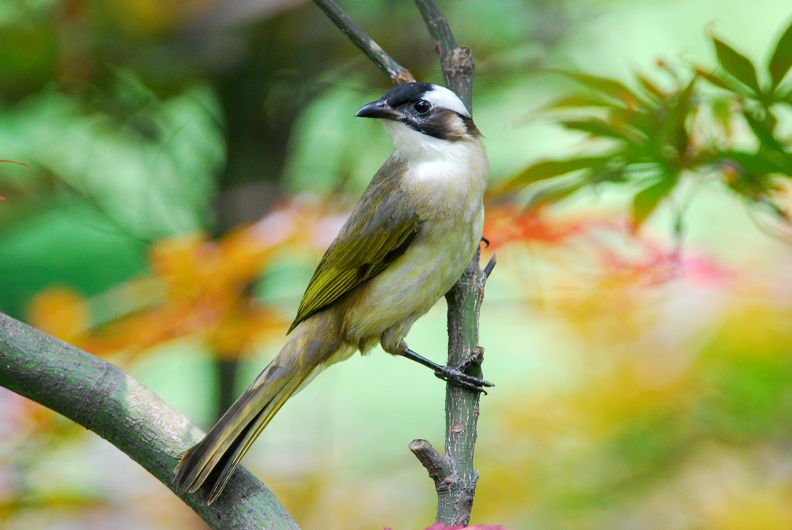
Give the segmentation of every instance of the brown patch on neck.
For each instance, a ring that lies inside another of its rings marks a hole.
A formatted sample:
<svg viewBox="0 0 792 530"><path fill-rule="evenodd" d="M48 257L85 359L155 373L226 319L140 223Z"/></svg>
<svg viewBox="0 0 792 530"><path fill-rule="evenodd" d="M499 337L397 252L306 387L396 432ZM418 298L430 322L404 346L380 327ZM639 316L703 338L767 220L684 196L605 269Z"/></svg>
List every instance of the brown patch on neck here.
<svg viewBox="0 0 792 530"><path fill-rule="evenodd" d="M473 122L472 118L450 110L443 110L441 121L442 125L441 127L442 133L440 137L449 141L457 141L465 139L467 137L477 138L481 137L481 133ZM463 130L459 125L460 120L465 130Z"/></svg>
<svg viewBox="0 0 792 530"><path fill-rule="evenodd" d="M481 135L471 118L448 109L439 109L431 119L424 121L418 122L410 120L404 122L409 126L422 133L434 137L453 142L471 138L479 138Z"/></svg>
<svg viewBox="0 0 792 530"><path fill-rule="evenodd" d="M467 132L467 134L475 138L480 138L482 135L476 126L471 117L459 115L465 125Z"/></svg>

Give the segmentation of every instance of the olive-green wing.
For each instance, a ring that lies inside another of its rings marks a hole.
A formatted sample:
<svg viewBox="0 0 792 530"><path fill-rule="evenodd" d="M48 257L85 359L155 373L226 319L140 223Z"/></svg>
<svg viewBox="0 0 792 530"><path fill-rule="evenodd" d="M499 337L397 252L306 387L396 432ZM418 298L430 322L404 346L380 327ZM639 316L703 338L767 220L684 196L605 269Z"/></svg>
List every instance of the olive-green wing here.
<svg viewBox="0 0 792 530"><path fill-rule="evenodd" d="M359 285L379 274L405 252L417 234L422 223L416 214L412 214L403 196L393 183L383 179L379 182L375 179L346 223L323 257L305 291L295 319L290 327L289 332L309 316L333 303Z"/></svg>

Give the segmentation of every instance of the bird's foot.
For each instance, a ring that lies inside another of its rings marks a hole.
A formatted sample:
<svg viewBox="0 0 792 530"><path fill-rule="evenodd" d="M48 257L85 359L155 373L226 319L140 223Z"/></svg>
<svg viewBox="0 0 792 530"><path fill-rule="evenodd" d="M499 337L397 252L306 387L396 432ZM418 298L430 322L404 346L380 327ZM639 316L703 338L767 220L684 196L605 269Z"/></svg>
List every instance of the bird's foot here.
<svg viewBox="0 0 792 530"><path fill-rule="evenodd" d="M435 370L435 376L457 386L473 391L482 392L487 395L485 387L493 387L493 384L481 378L473 376L454 368L446 366L442 366Z"/></svg>
<svg viewBox="0 0 792 530"><path fill-rule="evenodd" d="M495 385L481 378L470 375L463 371L472 363L480 363L483 358L483 348L477 348L474 352L468 364L460 369L438 364L424 357L403 345L401 355L420 364L428 367L433 370L436 376L450 383L472 391L483 392L486 394L484 387L491 387Z"/></svg>

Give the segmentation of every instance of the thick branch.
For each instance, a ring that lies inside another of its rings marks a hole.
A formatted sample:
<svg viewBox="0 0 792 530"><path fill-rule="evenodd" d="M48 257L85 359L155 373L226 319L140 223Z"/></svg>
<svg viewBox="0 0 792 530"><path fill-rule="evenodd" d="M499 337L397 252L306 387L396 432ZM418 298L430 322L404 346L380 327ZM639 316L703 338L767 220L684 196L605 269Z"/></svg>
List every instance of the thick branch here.
<svg viewBox="0 0 792 530"><path fill-rule="evenodd" d="M399 84L415 81L413 75L390 56L361 28L346 14L334 0L313 0L343 33L377 65L394 83Z"/></svg>
<svg viewBox="0 0 792 530"><path fill-rule="evenodd" d="M0 313L0 385L44 405L102 436L146 469L164 484L173 490L172 480L178 454L200 440L204 435L183 416L172 409L151 391L115 366ZM176 494L214 529L250 530L264 528L276 530L299 528L268 489L245 470L240 468L218 501L208 507L202 502L199 494Z"/></svg>

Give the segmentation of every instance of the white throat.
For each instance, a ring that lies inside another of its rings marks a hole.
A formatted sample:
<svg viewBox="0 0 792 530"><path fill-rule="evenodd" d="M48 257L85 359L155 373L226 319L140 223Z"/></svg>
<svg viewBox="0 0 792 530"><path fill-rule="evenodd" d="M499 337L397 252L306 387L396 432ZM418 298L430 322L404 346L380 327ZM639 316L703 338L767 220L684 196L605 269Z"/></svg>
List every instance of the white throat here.
<svg viewBox="0 0 792 530"><path fill-rule="evenodd" d="M396 155L402 160L408 162L418 162L432 160L466 158L474 152L482 152L481 143L477 139L453 141L444 140L421 133L402 123L388 120L381 120L386 131L392 139Z"/></svg>
<svg viewBox="0 0 792 530"><path fill-rule="evenodd" d="M446 217L454 210L481 207L481 198L486 184L487 160L482 143L477 137L455 141L448 141L423 134L399 122L385 121L384 125L393 140L395 150L394 155L407 165L401 184L402 188L411 199L413 206L425 217L440 215Z"/></svg>

